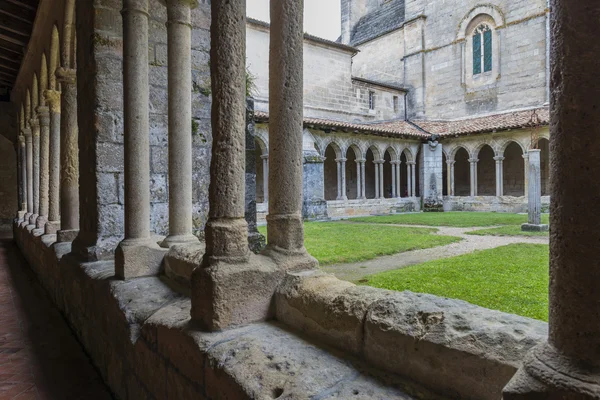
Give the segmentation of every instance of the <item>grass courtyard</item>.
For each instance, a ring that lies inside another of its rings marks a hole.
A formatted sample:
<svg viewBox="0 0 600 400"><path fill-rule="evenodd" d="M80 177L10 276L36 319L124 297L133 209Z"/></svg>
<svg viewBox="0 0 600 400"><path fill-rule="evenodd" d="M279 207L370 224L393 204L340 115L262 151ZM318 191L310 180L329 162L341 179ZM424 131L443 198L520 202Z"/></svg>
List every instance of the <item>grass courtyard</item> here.
<svg viewBox="0 0 600 400"><path fill-rule="evenodd" d="M526 244L514 244L488 250L478 251L470 254L428 262L398 270L390 271L366 277L362 282L368 286L400 291L407 290L463 300L484 307L546 321L548 317L548 280L549 250L548 245Z"/></svg>
<svg viewBox="0 0 600 400"><path fill-rule="evenodd" d="M419 228L354 224L342 222L309 222L304 224L305 232L305 245L308 251L323 265L364 261L381 256L446 245L461 240L459 237L435 235L436 229L432 228ZM259 231L266 235L266 227L259 227Z"/></svg>

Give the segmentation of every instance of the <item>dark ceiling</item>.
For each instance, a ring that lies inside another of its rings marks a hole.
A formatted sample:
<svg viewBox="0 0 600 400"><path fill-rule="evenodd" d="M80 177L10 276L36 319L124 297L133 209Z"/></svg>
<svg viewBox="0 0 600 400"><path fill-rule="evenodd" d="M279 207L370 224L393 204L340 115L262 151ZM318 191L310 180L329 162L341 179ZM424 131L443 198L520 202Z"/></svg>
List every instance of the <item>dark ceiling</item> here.
<svg viewBox="0 0 600 400"><path fill-rule="evenodd" d="M7 92L11 90L17 77L32 31L39 0L0 0L0 92Z"/></svg>

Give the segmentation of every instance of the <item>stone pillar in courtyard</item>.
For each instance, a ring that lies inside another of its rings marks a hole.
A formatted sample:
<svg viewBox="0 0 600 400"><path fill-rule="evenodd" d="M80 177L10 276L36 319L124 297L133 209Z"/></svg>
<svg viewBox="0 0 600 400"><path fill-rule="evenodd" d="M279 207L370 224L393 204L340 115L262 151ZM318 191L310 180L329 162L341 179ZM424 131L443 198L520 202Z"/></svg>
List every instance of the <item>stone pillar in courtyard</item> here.
<svg viewBox="0 0 600 400"><path fill-rule="evenodd" d="M49 109L46 105L37 107L38 118L39 116L40 132L40 181L39 200L40 204L39 209L39 217L37 218L36 225L38 229L45 229L46 222L48 221L49 201L48 194L49 196L49 134L50 122ZM42 103L41 98L39 103Z"/></svg>
<svg viewBox="0 0 600 400"><path fill-rule="evenodd" d="M551 190L550 216L552 229L550 235L549 335L547 342L537 346L524 358L523 365L504 389L503 400L572 399L600 399L600 292L598 288L600 280L600 264L598 253L600 214L597 210L598 204L597 195L600 191L600 117L599 81L596 75L600 69L600 26L598 22L600 3L587 1L551 0L551 96L550 144L553 184Z"/></svg>
<svg viewBox="0 0 600 400"><path fill-rule="evenodd" d="M26 224L29 224L29 219L33 212L33 181L32 177L33 173L33 150L31 129L27 127L23 129L23 134L25 138L26 144L26 181L27 203L27 212L25 216L25 220Z"/></svg>
<svg viewBox="0 0 600 400"><path fill-rule="evenodd" d="M303 138L303 194L302 215L304 219L311 220L322 220L328 218L327 209L327 203L324 198L324 158L320 155L316 149L313 137L309 133L304 133ZM265 176L265 181L269 180Z"/></svg>
<svg viewBox="0 0 600 400"><path fill-rule="evenodd" d="M423 176L424 180L423 189L423 212L443 212L443 154L442 145L435 141L431 141L422 145L423 165Z"/></svg>
<svg viewBox="0 0 600 400"><path fill-rule="evenodd" d="M269 169L268 154L263 154L265 155L261 155L261 157L263 164L263 201L264 203L268 203L268 181Z"/></svg>
<svg viewBox="0 0 600 400"><path fill-rule="evenodd" d="M192 87L191 64L191 9L197 6L197 0L163 0L167 7L168 73L168 113L169 207L169 234L160 246L169 247L175 244L198 243L198 239L192 234L192 120L192 110L191 99Z"/></svg>
<svg viewBox="0 0 600 400"><path fill-rule="evenodd" d="M501 197L499 196L503 196L503 163L504 157L500 156L495 156L497 157L494 157L495 162L496 182L496 196Z"/></svg>
<svg viewBox="0 0 600 400"><path fill-rule="evenodd" d="M118 278L125 279L158 274L166 250L161 248L153 240L150 233L150 192L149 185L150 175L149 160L150 154L149 135L148 18L148 0L124 0L122 13L123 27L123 83L124 107L123 111L124 123L124 164L125 196L124 204L125 224L125 238L118 246L115 252L115 273ZM191 138L191 129L188 133Z"/></svg>
<svg viewBox="0 0 600 400"><path fill-rule="evenodd" d="M524 196L528 198L529 183L528 185L529 175L528 169L529 167L529 163L528 159L529 155L526 153L521 156L524 160Z"/></svg>
<svg viewBox="0 0 600 400"><path fill-rule="evenodd" d="M377 199L380 197L380 193L379 184L380 180L379 179L379 161L373 161L374 166L375 180L375 194L374 198Z"/></svg>
<svg viewBox="0 0 600 400"><path fill-rule="evenodd" d="M379 169L379 191L380 189L379 196L382 200L383 198L384 200L385 196L384 190L385 192L384 183L384 165L385 161L381 159L378 165Z"/></svg>
<svg viewBox="0 0 600 400"><path fill-rule="evenodd" d="M529 174L528 183L528 223L522 224L522 231L548 231L548 224L541 224L541 182L540 159L541 150L537 149L530 149L528 152L528 170Z"/></svg>
<svg viewBox="0 0 600 400"><path fill-rule="evenodd" d="M410 176L410 197L417 197L416 186L416 162L414 161L409 161L411 162L407 162L408 168L409 166Z"/></svg>
<svg viewBox="0 0 600 400"><path fill-rule="evenodd" d="M18 212L18 217L19 221L23 220L27 211L27 170L26 147L25 137L22 133L18 136L19 156L19 164L21 180L20 182L21 198L20 209Z"/></svg>
<svg viewBox="0 0 600 400"><path fill-rule="evenodd" d="M392 181L392 198L396 198L397 196L397 190L396 171L397 161L391 161Z"/></svg>
<svg viewBox="0 0 600 400"><path fill-rule="evenodd" d="M364 159L360 160L361 173L360 175L361 183L361 194L360 199L366 199L366 176L365 172L366 166L366 161L367 160Z"/></svg>
<svg viewBox="0 0 600 400"><path fill-rule="evenodd" d="M339 181L338 185L339 189L339 194L337 200L348 200L346 193L347 192L346 171L346 164L347 158L341 158L336 160L338 165L339 177Z"/></svg>
<svg viewBox="0 0 600 400"><path fill-rule="evenodd" d="M33 185L32 189L33 193L33 212L29 219L29 225L35 225L39 214L39 191L40 175L39 177L40 169L40 129L39 120L37 117L37 113L33 112L33 115L30 121L30 125L32 133L32 177Z"/></svg>
<svg viewBox="0 0 600 400"><path fill-rule="evenodd" d="M61 116L60 103L61 92L54 90L46 90L45 95L49 108L50 118L49 141L49 162L48 166L49 170L48 207L48 220L45 227L45 234L56 234L60 227L60 120Z"/></svg>
<svg viewBox="0 0 600 400"><path fill-rule="evenodd" d="M455 176L454 171L455 167L455 161L453 160L449 160L451 161L447 161L447 190L448 196L454 196L455 185L454 182Z"/></svg>
<svg viewBox="0 0 600 400"><path fill-rule="evenodd" d="M478 183L477 172L477 164L479 160L471 158L470 160L469 158L470 166L470 196L472 197L477 196L477 187Z"/></svg>

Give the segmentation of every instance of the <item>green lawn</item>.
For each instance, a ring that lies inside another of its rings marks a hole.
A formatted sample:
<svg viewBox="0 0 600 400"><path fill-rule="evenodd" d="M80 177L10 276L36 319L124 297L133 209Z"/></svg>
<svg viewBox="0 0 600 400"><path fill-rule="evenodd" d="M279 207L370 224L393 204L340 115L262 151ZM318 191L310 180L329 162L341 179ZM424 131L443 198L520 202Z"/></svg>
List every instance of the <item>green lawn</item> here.
<svg viewBox="0 0 600 400"><path fill-rule="evenodd" d="M401 291L406 290L459 299L488 308L546 321L548 317L549 245L515 244L493 249L475 252L470 254L429 262L401 269L369 276L362 283L376 287Z"/></svg>
<svg viewBox="0 0 600 400"><path fill-rule="evenodd" d="M436 226L471 227L481 227L503 225L518 225L527 222L527 215L523 214L500 213L490 212L445 212L441 213L432 212L428 213L395 214L382 216L364 217L354 218L350 221L358 222L417 225ZM542 219L543 223L548 223L549 214L543 214Z"/></svg>
<svg viewBox="0 0 600 400"><path fill-rule="evenodd" d="M478 230L466 233L470 235L489 236L542 236L548 237L550 233L546 232L526 232L522 231L520 225L511 225L495 228Z"/></svg>
<svg viewBox="0 0 600 400"><path fill-rule="evenodd" d="M352 224L341 222L309 222L304 224L305 230L305 245L308 251L319 261L321 265L356 262L372 259L383 255L387 255L419 249L424 249L453 243L462 240L458 237L434 235L437 229ZM259 231L266 235L266 226L259 227Z"/></svg>

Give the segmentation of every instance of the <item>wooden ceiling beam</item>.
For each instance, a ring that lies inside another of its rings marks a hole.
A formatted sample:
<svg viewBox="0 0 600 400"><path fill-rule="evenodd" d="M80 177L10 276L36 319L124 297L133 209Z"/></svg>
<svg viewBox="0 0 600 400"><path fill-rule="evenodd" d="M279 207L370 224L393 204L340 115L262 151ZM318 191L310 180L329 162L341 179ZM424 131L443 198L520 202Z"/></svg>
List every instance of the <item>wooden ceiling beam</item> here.
<svg viewBox="0 0 600 400"><path fill-rule="evenodd" d="M6 30L19 34L30 36L32 31L33 26L31 22L26 22L18 20L9 16L5 14L0 13L0 25Z"/></svg>
<svg viewBox="0 0 600 400"><path fill-rule="evenodd" d="M0 34L0 49L8 50L9 51L20 55L21 57L24 53L24 47L18 45L6 40Z"/></svg>
<svg viewBox="0 0 600 400"><path fill-rule="evenodd" d="M39 3L39 0L5 0L7 1L21 7L25 7L30 9L34 11L36 11Z"/></svg>
<svg viewBox="0 0 600 400"><path fill-rule="evenodd" d="M24 47L26 47L29 39L28 37L15 34L16 33L4 30L0 25L0 38L4 38L3 39Z"/></svg>
<svg viewBox="0 0 600 400"><path fill-rule="evenodd" d="M0 70L0 78L3 77L4 77L5 80L9 81L13 81L16 79L16 75L11 74L7 72Z"/></svg>
<svg viewBox="0 0 600 400"><path fill-rule="evenodd" d="M14 67L15 66L8 65L8 63L3 63L3 61L0 61L0 70L9 71L14 72L16 76L16 74L18 74L19 69Z"/></svg>
<svg viewBox="0 0 600 400"><path fill-rule="evenodd" d="M20 68L22 57L15 53L2 51L0 48L0 62L6 64L15 66L17 69Z"/></svg>
<svg viewBox="0 0 600 400"><path fill-rule="evenodd" d="M33 20L34 22L36 11L29 8L20 6L14 3L6 1L2 1L0 4L0 13L22 20L25 22L31 23Z"/></svg>

